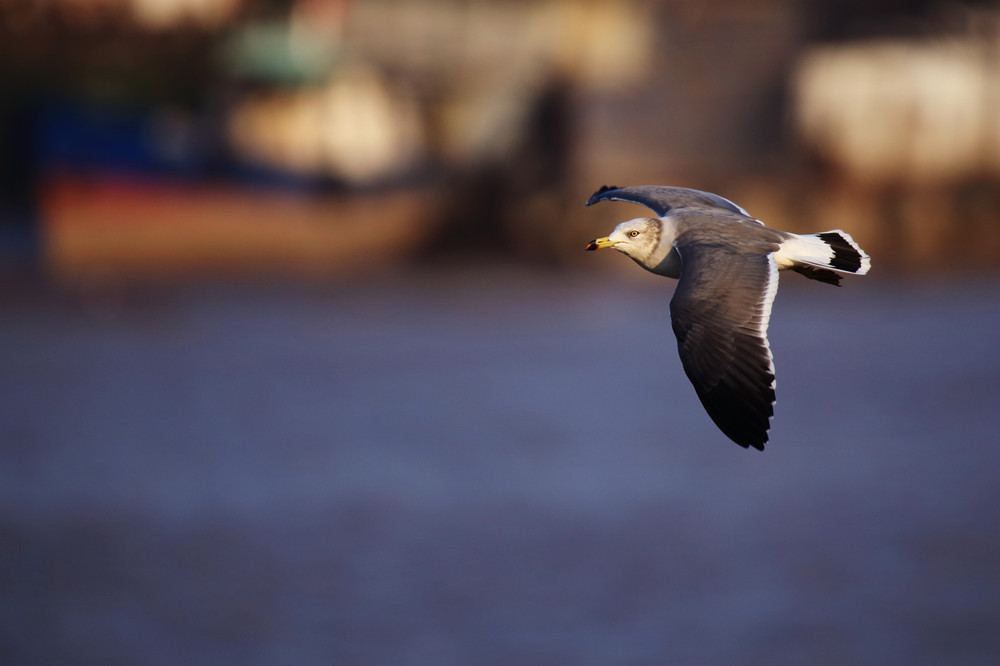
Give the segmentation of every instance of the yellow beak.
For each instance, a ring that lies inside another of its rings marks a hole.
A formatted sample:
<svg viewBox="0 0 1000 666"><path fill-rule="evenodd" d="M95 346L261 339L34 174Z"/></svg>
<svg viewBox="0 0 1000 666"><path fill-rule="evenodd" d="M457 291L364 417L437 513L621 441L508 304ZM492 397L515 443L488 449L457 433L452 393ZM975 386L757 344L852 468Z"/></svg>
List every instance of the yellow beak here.
<svg viewBox="0 0 1000 666"><path fill-rule="evenodd" d="M616 241L612 241L609 237L603 237L591 241L586 248L587 251L594 251L600 249L614 247L617 243Z"/></svg>

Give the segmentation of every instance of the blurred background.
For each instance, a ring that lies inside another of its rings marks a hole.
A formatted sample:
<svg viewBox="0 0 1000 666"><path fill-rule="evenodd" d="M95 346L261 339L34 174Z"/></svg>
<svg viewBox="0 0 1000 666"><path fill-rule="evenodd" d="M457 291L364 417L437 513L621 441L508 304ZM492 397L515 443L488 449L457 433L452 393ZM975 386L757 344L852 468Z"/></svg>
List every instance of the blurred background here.
<svg viewBox="0 0 1000 666"><path fill-rule="evenodd" d="M0 664L804 664L993 664L1000 661L1000 350L1000 6L996 2L724 0L0 0ZM583 253L585 242L641 211L626 204L582 205L602 185L675 184L718 192L774 227L800 232L844 228L873 256L873 274L837 289L785 276L770 327L780 384L771 444L765 454L743 451L722 437L703 413L678 363L666 313L671 285L612 253Z"/></svg>

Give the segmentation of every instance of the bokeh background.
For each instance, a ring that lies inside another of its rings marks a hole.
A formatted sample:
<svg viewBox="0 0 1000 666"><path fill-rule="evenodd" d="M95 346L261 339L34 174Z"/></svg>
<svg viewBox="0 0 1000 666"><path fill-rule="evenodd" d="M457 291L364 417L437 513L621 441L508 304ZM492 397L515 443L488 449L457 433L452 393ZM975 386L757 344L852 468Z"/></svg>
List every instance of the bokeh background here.
<svg viewBox="0 0 1000 666"><path fill-rule="evenodd" d="M994 664L1000 662L1000 9L996 2L725 0L0 0L0 664L16 664ZM613 253L583 253L585 243L641 210L623 203L582 206L601 184L676 184L719 192L774 227L803 232L845 228L873 257L873 273L837 289L785 275L770 325L780 396L765 453L741 450L718 432L701 409L677 360L666 311L672 285Z"/></svg>

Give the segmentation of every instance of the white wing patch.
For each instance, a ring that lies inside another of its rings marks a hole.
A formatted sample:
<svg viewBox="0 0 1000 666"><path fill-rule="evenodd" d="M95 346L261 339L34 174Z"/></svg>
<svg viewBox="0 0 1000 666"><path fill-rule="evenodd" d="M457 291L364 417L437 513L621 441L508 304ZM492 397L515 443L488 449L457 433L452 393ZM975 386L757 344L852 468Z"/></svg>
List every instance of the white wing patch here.
<svg viewBox="0 0 1000 666"><path fill-rule="evenodd" d="M767 355L769 366L769 371L772 376L771 389L775 388L776 384L774 363L767 336L767 332L773 304L777 292L779 280L779 267L775 257L776 252L768 255L768 275L764 293L758 305L758 310L755 320L757 327L757 332L764 345Z"/></svg>

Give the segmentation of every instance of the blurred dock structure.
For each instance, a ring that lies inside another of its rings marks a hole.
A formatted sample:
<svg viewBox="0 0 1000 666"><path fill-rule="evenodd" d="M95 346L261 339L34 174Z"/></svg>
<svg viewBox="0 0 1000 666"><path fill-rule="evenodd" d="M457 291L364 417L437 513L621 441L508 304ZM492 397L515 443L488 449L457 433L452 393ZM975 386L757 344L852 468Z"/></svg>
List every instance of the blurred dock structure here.
<svg viewBox="0 0 1000 666"><path fill-rule="evenodd" d="M843 227L880 258L879 265L903 270L913 264L993 270L1000 264L1000 12L992 6L898 9L897 3L874 2L853 17L834 1L804 6L789 0L613 2L609 0L516 2L477 0L300 0L288 3L224 0L200 3L127 0L56 0L38 5L0 1L0 114L5 120L0 146L13 157L0 174L0 244L22 248L11 238L37 238L37 261L50 274L71 282L92 273L169 276L203 272L349 274L367 264L383 267L453 252L487 252L508 258L568 265L580 260L580 242L617 220L621 211L582 208L587 195L602 184L670 183L719 191L773 226L797 230Z"/></svg>
<svg viewBox="0 0 1000 666"><path fill-rule="evenodd" d="M810 48L799 60L793 79L795 128L800 142L825 167L819 198L826 203L820 216L834 226L858 224L871 229L871 251L888 256L897 250L905 261L941 266L965 261L969 266L996 266L1000 255L1000 12L996 9L965 14L947 30L914 38L886 37Z"/></svg>

